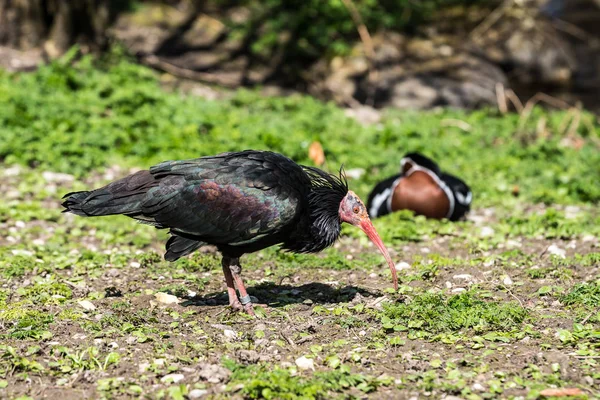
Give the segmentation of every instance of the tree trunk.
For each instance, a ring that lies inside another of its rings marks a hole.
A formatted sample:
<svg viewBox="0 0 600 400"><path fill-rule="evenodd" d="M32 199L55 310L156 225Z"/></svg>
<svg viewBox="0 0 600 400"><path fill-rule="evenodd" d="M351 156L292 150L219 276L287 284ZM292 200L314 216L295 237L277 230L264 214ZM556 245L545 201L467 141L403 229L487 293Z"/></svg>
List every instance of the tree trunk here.
<svg viewBox="0 0 600 400"><path fill-rule="evenodd" d="M43 47L50 57L58 57L75 44L81 45L83 50L100 50L106 47L107 43L106 30L114 20L118 11L117 6L128 2L116 0L0 0L0 45L21 50Z"/></svg>

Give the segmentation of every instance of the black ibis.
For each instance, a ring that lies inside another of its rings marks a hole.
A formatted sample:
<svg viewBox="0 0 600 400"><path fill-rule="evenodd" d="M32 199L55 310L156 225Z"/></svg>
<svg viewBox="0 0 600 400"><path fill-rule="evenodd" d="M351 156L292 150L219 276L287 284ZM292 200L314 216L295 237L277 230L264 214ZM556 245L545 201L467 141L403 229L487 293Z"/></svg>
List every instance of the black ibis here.
<svg viewBox="0 0 600 400"><path fill-rule="evenodd" d="M253 252L278 244L288 251L299 253L311 253L320 251L333 244L339 236L342 222L349 223L362 229L384 255L392 274L394 286L397 290L396 270L387 250L371 222L366 208L358 196L348 189L348 183L340 170L339 176L332 175L317 168L299 165L283 155L266 151L247 150L188 160L168 161L130 175L95 190L70 193L64 196L64 211L83 216L100 216L121 214L161 229L169 229L170 237L166 245L165 260L172 261L189 254L206 244L215 245L222 254L222 265L231 307L254 315L253 306L242 280L240 258L243 254ZM236 295L235 286L239 290L240 298Z"/></svg>
<svg viewBox="0 0 600 400"><path fill-rule="evenodd" d="M395 211L407 209L426 217L439 219L446 218L452 221L456 221L462 217L469 211L472 199L472 194L468 185L458 177L442 172L434 161L418 153L409 153L401 159L401 172L378 183L368 197L367 208L370 218L376 218Z"/></svg>

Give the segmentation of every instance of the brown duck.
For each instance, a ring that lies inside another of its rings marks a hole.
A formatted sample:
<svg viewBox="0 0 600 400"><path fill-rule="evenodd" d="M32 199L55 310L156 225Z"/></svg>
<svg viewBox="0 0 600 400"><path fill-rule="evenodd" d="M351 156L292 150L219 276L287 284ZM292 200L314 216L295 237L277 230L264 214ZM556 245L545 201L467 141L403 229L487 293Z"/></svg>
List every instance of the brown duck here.
<svg viewBox="0 0 600 400"><path fill-rule="evenodd" d="M441 219L445 218L455 221L464 216L470 209L472 194L468 185L463 181L455 176L441 172L437 164L430 159L418 153L409 153L401 161L401 172L378 183L368 197L367 209L372 219L395 211L409 209L419 215L423 215L429 218Z"/></svg>

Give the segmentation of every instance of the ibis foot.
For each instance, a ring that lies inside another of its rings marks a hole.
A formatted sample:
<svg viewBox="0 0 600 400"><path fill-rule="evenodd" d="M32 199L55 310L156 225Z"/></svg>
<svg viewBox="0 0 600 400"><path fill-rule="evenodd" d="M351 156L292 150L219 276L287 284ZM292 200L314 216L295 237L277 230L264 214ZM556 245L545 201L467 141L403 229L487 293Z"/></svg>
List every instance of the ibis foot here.
<svg viewBox="0 0 600 400"><path fill-rule="evenodd" d="M231 300L229 305L233 311L238 312L244 310L244 308L237 298L233 301L232 302Z"/></svg>

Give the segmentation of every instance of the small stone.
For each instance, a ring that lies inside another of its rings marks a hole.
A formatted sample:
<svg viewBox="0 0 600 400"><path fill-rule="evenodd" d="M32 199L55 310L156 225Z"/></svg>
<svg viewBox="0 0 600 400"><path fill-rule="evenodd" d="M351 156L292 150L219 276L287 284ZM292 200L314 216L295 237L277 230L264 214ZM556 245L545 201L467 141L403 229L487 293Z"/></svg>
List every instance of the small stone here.
<svg viewBox="0 0 600 400"><path fill-rule="evenodd" d="M558 247L557 245L553 244L548 247L547 252L550 254L557 256L561 258L566 258L566 252L565 250Z"/></svg>
<svg viewBox="0 0 600 400"><path fill-rule="evenodd" d="M368 333L364 330L359 331L359 336L364 336Z"/></svg>
<svg viewBox="0 0 600 400"><path fill-rule="evenodd" d="M582 241L585 242L589 242L596 241L596 237L593 235L588 235L590 234L583 236Z"/></svg>
<svg viewBox="0 0 600 400"><path fill-rule="evenodd" d="M164 366L165 362L165 359L154 359L153 362L154 365L160 366Z"/></svg>
<svg viewBox="0 0 600 400"><path fill-rule="evenodd" d="M26 227L26 224L22 221L19 220L15 222L15 227L21 229L22 229Z"/></svg>
<svg viewBox="0 0 600 400"><path fill-rule="evenodd" d="M88 311L92 311L96 309L96 307L94 304L87 300L82 300L77 303L83 308Z"/></svg>
<svg viewBox="0 0 600 400"><path fill-rule="evenodd" d="M513 283L512 279L508 276L506 276L503 280L504 285L509 286L513 284Z"/></svg>
<svg viewBox="0 0 600 400"><path fill-rule="evenodd" d="M585 375L587 376L583 376L585 377L583 378L586 383L590 386L594 386L594 378L590 377L592 376L590 376Z"/></svg>
<svg viewBox="0 0 600 400"><path fill-rule="evenodd" d="M467 290L464 288L459 288L461 287L452 289L452 293L459 293L464 292Z"/></svg>
<svg viewBox="0 0 600 400"><path fill-rule="evenodd" d="M495 232L493 228L486 226L485 226L481 228L480 232L480 236L483 237L488 237L493 236Z"/></svg>
<svg viewBox="0 0 600 400"><path fill-rule="evenodd" d="M313 300L309 299L305 299L303 302L303 304L310 305L312 305L314 303Z"/></svg>
<svg viewBox="0 0 600 400"><path fill-rule="evenodd" d="M109 277L118 277L120 275L120 271L118 269L112 268L106 272L106 275Z"/></svg>
<svg viewBox="0 0 600 400"><path fill-rule="evenodd" d="M289 368L293 366L294 365L290 362L286 361L282 361L280 364L281 367L284 368Z"/></svg>
<svg viewBox="0 0 600 400"><path fill-rule="evenodd" d="M233 340L237 338L237 333L233 330L227 329L223 331L224 336L228 339L231 340Z"/></svg>
<svg viewBox="0 0 600 400"><path fill-rule="evenodd" d="M136 336L131 335L126 338L126 343L131 345L137 343L138 340Z"/></svg>
<svg viewBox="0 0 600 400"><path fill-rule="evenodd" d="M446 283L445 281L445 285L447 289L451 289L453 285L451 282L447 281Z"/></svg>
<svg viewBox="0 0 600 400"><path fill-rule="evenodd" d="M210 383L218 383L226 381L231 374L231 371L219 365L213 364L199 364L199 378Z"/></svg>
<svg viewBox="0 0 600 400"><path fill-rule="evenodd" d="M114 342L112 342L107 345L113 349L115 349L119 348L119 347L118 343L113 341Z"/></svg>
<svg viewBox="0 0 600 400"><path fill-rule="evenodd" d="M302 370L306 370L310 369L314 371L314 360L308 358L304 356L301 357L295 360L295 363L298 368Z"/></svg>
<svg viewBox="0 0 600 400"><path fill-rule="evenodd" d="M13 255L20 256L30 257L34 255L34 253L30 251L21 249L13 249L15 250L11 250L11 252Z"/></svg>
<svg viewBox="0 0 600 400"><path fill-rule="evenodd" d="M71 175L63 173L57 173L48 171L44 171L43 173L42 171L42 177L48 182L53 182L66 183L71 182L75 179L73 175Z"/></svg>
<svg viewBox="0 0 600 400"><path fill-rule="evenodd" d="M411 268L410 264L407 263L407 262L401 261L403 262L400 262L395 265L395 269L398 271L406 270Z"/></svg>
<svg viewBox="0 0 600 400"><path fill-rule="evenodd" d="M167 375L166 375L161 378L161 382L166 383L166 382L173 383L177 383L181 381L185 378L183 374L169 374Z"/></svg>
<svg viewBox="0 0 600 400"><path fill-rule="evenodd" d="M21 172L21 167L16 165L15 166L8 168L4 169L4 176L9 177L14 176L18 176Z"/></svg>
<svg viewBox="0 0 600 400"><path fill-rule="evenodd" d="M479 383L474 383L472 386L472 390L475 391L480 392L484 392L485 390L485 388Z"/></svg>
<svg viewBox="0 0 600 400"><path fill-rule="evenodd" d="M133 261L128 265L132 268L140 268L141 266L141 264L139 262Z"/></svg>
<svg viewBox="0 0 600 400"><path fill-rule="evenodd" d="M188 298L194 298L197 294L197 292L190 290L188 290L187 295Z"/></svg>
<svg viewBox="0 0 600 400"><path fill-rule="evenodd" d="M420 249L421 252L427 254L431 252L431 251L428 247L424 247Z"/></svg>
<svg viewBox="0 0 600 400"><path fill-rule="evenodd" d="M87 338L87 335L80 333L76 333L78 334L74 334L72 338L76 340L83 340Z"/></svg>
<svg viewBox="0 0 600 400"><path fill-rule="evenodd" d="M138 370L140 374L141 374L147 371L150 366L150 364L146 362L145 362L138 364Z"/></svg>
<svg viewBox="0 0 600 400"><path fill-rule="evenodd" d="M180 301L176 296L161 292L159 292L155 294L155 296L156 300L164 304L176 304L180 302Z"/></svg>
<svg viewBox="0 0 600 400"><path fill-rule="evenodd" d="M519 241L513 239L509 239L508 241L507 239L506 246L509 248L517 248L522 247L522 243Z"/></svg>
<svg viewBox="0 0 600 400"><path fill-rule="evenodd" d="M458 275L454 275L453 278L455 280L460 280L469 281L469 282L473 280L473 276L469 274L456 274Z"/></svg>
<svg viewBox="0 0 600 400"><path fill-rule="evenodd" d="M208 391L204 389L193 389L188 393L188 397L191 399L196 399L200 398L208 393Z"/></svg>
<svg viewBox="0 0 600 400"><path fill-rule="evenodd" d="M375 273L370 273L369 276L371 278L377 278L377 274Z"/></svg>

